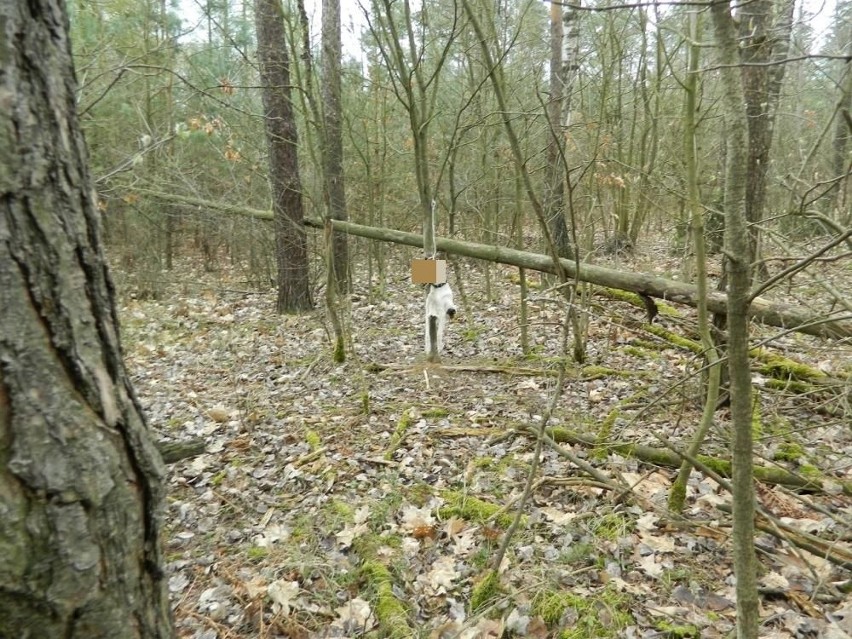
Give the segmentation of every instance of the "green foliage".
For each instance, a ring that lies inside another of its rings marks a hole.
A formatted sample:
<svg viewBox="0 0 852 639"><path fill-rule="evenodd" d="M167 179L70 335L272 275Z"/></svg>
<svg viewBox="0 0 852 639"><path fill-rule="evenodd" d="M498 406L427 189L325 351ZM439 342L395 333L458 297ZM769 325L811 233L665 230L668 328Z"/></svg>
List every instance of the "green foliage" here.
<svg viewBox="0 0 852 639"><path fill-rule="evenodd" d="M660 583L667 589L672 589L675 585L688 582L694 575L692 569L685 567L677 567L670 569L665 569L660 577Z"/></svg>
<svg viewBox="0 0 852 639"><path fill-rule="evenodd" d="M672 485L669 493L668 506L669 510L674 513L678 513L682 512L686 497L686 484L675 481Z"/></svg>
<svg viewBox="0 0 852 639"><path fill-rule="evenodd" d="M571 565L580 563L585 565L592 559L597 558L597 551L594 545L588 542L575 542L559 554L559 561L567 565Z"/></svg>
<svg viewBox="0 0 852 639"><path fill-rule="evenodd" d="M803 464L799 467L798 471L801 475L807 479L817 480L821 479L824 475L821 469L816 466L812 464Z"/></svg>
<svg viewBox="0 0 852 639"><path fill-rule="evenodd" d="M643 349L654 352L658 352L664 349L667 346L664 342L640 339L638 338L632 340L631 343L634 346Z"/></svg>
<svg viewBox="0 0 852 639"><path fill-rule="evenodd" d="M783 391L798 394L806 394L811 392L814 390L814 386L810 383L791 379L776 379L770 378L765 380L765 386L769 389Z"/></svg>
<svg viewBox="0 0 852 639"><path fill-rule="evenodd" d="M467 342L472 343L477 341L483 333L485 329L484 327L476 325L468 325L461 333L461 337Z"/></svg>
<svg viewBox="0 0 852 639"><path fill-rule="evenodd" d="M493 555L493 550L490 543L486 543L476 550L470 557L470 562L472 566L478 569L483 569L487 567Z"/></svg>
<svg viewBox="0 0 852 639"><path fill-rule="evenodd" d="M344 363L346 358L345 349L345 343L343 337L339 336L335 342L335 347L333 351L332 358L335 363Z"/></svg>
<svg viewBox="0 0 852 639"><path fill-rule="evenodd" d="M414 423L413 410L404 410L392 435L387 449L385 453L384 458L389 460L392 459L393 454L402 442L409 427Z"/></svg>
<svg viewBox="0 0 852 639"><path fill-rule="evenodd" d="M329 501L326 508L335 518L339 518L346 522L352 522L354 517L354 508L349 504L338 499L334 499Z"/></svg>
<svg viewBox="0 0 852 639"><path fill-rule="evenodd" d="M759 395L756 391L753 395L752 415L751 424L752 435L755 440L761 439L763 432L763 427L761 415L761 408Z"/></svg>
<svg viewBox="0 0 852 639"><path fill-rule="evenodd" d="M565 610L569 605L568 597L563 593L548 591L538 592L533 601L533 612L544 620L549 625L553 625L559 622Z"/></svg>
<svg viewBox="0 0 852 639"><path fill-rule="evenodd" d="M823 379L827 376L821 371L807 365L770 352L765 349L759 348L750 350L750 355L761 363L758 371L767 376L782 380L809 381Z"/></svg>
<svg viewBox="0 0 852 639"><path fill-rule="evenodd" d="M420 482L415 484L410 487L407 493L408 498L415 506L422 507L430 500L434 493L433 487L428 484Z"/></svg>
<svg viewBox="0 0 852 639"><path fill-rule="evenodd" d="M730 461L703 455L699 455L698 460L707 467L723 477L729 477L731 473L731 465Z"/></svg>
<svg viewBox="0 0 852 639"><path fill-rule="evenodd" d="M381 500L371 505L369 521L371 527L375 530L381 529L386 523L392 519L404 500L404 494L400 491L395 491L385 495Z"/></svg>
<svg viewBox="0 0 852 639"><path fill-rule="evenodd" d="M630 355L637 358L648 358L653 355L645 348L638 345L627 345L620 348L625 354Z"/></svg>
<svg viewBox="0 0 852 639"><path fill-rule="evenodd" d="M604 288L606 295L613 299L626 302L638 308L645 309L645 304L641 297L635 293L612 288ZM661 300L655 300L659 315L678 318L682 315L672 306Z"/></svg>
<svg viewBox="0 0 852 639"><path fill-rule="evenodd" d="M252 546L247 549L246 554L249 560L258 561L264 559L269 553L268 549L264 547L256 546Z"/></svg>
<svg viewBox="0 0 852 639"><path fill-rule="evenodd" d="M487 469L496 466L492 457L478 457L474 459L474 466L478 469Z"/></svg>
<svg viewBox="0 0 852 639"><path fill-rule="evenodd" d="M704 350L700 342L684 337L654 324L644 326L645 330L659 337L672 345L692 352L698 354L702 354Z"/></svg>

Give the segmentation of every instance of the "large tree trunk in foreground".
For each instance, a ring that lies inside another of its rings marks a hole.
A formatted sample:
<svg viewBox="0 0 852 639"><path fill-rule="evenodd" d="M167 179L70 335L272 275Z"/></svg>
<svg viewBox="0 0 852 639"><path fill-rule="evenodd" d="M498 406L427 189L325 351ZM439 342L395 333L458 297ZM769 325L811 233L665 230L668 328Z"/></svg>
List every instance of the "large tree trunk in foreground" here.
<svg viewBox="0 0 852 639"><path fill-rule="evenodd" d="M311 309L306 236L302 225L303 209L298 160L298 137L291 97L289 65L284 30L284 18L280 0L255 0L255 14L260 72L269 158L269 179L275 217L275 229L278 277L278 294L277 309L279 313L297 312Z"/></svg>
<svg viewBox="0 0 852 639"><path fill-rule="evenodd" d="M581 262L578 272L574 260L561 259L561 266L568 277L598 285L644 294L649 296L696 307L698 298L697 286L645 273L626 272ZM769 301L759 297L751 301L748 311L750 317L768 325L825 338L852 338L852 322L845 318L830 320L805 308ZM439 251L551 273L555 273L553 257L504 247L440 238L436 238L436 246ZM137 188L138 193L163 201L183 205L270 220L274 217L271 212L196 198ZM375 240L418 247L423 246L423 236L419 234L340 221L332 220L333 229L350 234ZM708 292L707 307L713 313L727 313L727 296L721 291ZM316 228L323 228L323 221L306 218L303 224Z"/></svg>
<svg viewBox="0 0 852 639"><path fill-rule="evenodd" d="M99 223L75 108L76 89L63 3L58 0L1 1L0 96L0 637L19 639L165 638L173 636L159 540L164 466L151 440L122 363L112 289L101 245Z"/></svg>

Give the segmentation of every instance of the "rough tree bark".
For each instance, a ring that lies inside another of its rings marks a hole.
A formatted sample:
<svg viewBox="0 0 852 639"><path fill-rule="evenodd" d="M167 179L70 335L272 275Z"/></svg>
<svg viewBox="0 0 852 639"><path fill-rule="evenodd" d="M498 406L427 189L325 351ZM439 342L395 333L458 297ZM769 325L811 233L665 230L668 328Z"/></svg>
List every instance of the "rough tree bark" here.
<svg viewBox="0 0 852 639"><path fill-rule="evenodd" d="M341 101L341 33L340 0L322 0L322 46L324 121L324 175L328 212L329 218L346 221L347 217L344 182ZM333 233L333 268L338 290L345 293L349 288L349 258L347 234L338 231Z"/></svg>
<svg viewBox="0 0 852 639"><path fill-rule="evenodd" d="M278 278L278 292L277 309L279 313L297 312L312 309L308 268L306 234L302 225L303 211L298 160L298 133L294 117L290 87L289 59L286 48L283 11L280 0L255 0L255 14L260 72L269 158L269 178L274 212Z"/></svg>
<svg viewBox="0 0 852 639"><path fill-rule="evenodd" d="M20 639L49 637L78 638L165 638L173 635L160 541L164 466L149 434L121 358L113 291L102 248L98 216L75 106L76 89L64 4L61 0L0 1L0 60L4 61L0 73L0 637Z"/></svg>
<svg viewBox="0 0 852 639"><path fill-rule="evenodd" d="M746 212L748 169L747 141L748 137L747 104L738 67L737 41L733 21L728 3L718 3L711 6L720 62L724 67L721 71L726 128L727 164L724 200L725 222L724 248L727 261L728 283L727 317L728 339L727 348L730 382L732 433L733 527L732 536L734 570L736 579L737 619L737 639L756 639L758 635L759 615L754 538L755 499L754 495L751 387L748 336L750 285L750 251Z"/></svg>
<svg viewBox="0 0 852 639"><path fill-rule="evenodd" d="M850 20L846 30L847 36L845 51L846 59L843 63L839 88L841 92L833 142L833 177L838 178L838 182L828 193L833 194L834 218L843 225L852 223L852 212L849 207L843 204L848 201L848 176L842 177L848 170L850 159L848 153L849 143L852 138L852 119L849 114L852 110L852 20ZM852 14L852 2L845 2L847 16ZM839 8L838 15L843 15Z"/></svg>
<svg viewBox="0 0 852 639"><path fill-rule="evenodd" d="M754 277L760 282L768 277L765 266L759 261L761 253L760 231L766 199L769 156L773 138L774 122L786 65L780 61L787 57L792 28L794 4L793 0L783 0L776 2L777 11L773 11L773 0L754 0L742 5L739 24L740 58L744 64L741 71L747 115L748 137L746 213L750 261L755 264ZM772 67L769 61L776 62Z"/></svg>

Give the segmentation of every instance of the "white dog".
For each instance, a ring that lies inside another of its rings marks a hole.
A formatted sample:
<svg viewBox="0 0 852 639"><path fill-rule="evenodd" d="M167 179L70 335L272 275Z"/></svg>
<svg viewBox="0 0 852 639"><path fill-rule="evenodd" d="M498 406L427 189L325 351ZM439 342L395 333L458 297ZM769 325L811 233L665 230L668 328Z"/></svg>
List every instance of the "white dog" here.
<svg viewBox="0 0 852 639"><path fill-rule="evenodd" d="M447 317L452 318L456 312L452 291L448 283L428 285L428 294L426 300L425 327L425 350L427 354L431 354L430 333L429 326L431 317L435 317L437 321L437 342L435 352L440 353L443 348L443 338Z"/></svg>

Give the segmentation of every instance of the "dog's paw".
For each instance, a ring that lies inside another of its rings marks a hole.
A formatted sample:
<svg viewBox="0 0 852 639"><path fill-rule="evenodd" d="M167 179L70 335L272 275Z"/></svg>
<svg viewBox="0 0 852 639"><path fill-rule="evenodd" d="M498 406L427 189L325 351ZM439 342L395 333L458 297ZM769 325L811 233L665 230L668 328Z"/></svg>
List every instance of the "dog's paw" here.
<svg viewBox="0 0 852 639"><path fill-rule="evenodd" d="M451 318L453 318L456 312L456 309L453 307L447 309L447 315Z"/></svg>

